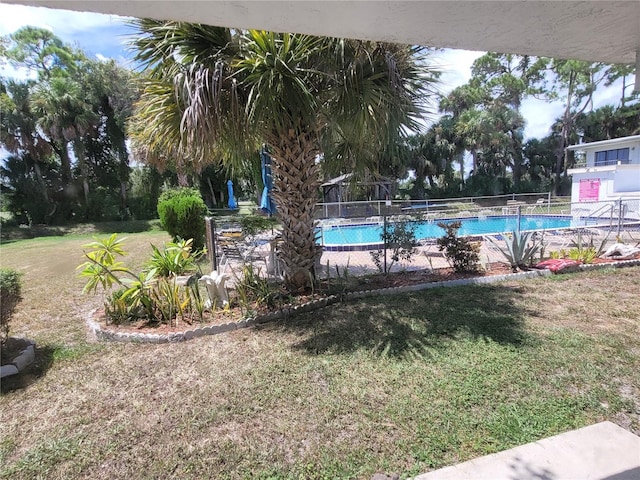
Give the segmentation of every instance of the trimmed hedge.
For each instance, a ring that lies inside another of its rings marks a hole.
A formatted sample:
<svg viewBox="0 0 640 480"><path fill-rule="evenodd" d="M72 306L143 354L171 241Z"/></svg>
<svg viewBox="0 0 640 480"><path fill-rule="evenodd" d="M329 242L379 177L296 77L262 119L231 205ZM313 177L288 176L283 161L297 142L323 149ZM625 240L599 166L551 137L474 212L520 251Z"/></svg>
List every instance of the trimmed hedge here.
<svg viewBox="0 0 640 480"><path fill-rule="evenodd" d="M8 337L10 323L14 309L21 299L21 274L15 270L3 268L0 271L0 343L4 344Z"/></svg>
<svg viewBox="0 0 640 480"><path fill-rule="evenodd" d="M181 239L193 239L193 250L201 250L204 246L205 225L204 218L208 210L198 190L191 188L181 188L168 190L162 193L159 199L157 208L159 217L163 228L173 237L174 241Z"/></svg>

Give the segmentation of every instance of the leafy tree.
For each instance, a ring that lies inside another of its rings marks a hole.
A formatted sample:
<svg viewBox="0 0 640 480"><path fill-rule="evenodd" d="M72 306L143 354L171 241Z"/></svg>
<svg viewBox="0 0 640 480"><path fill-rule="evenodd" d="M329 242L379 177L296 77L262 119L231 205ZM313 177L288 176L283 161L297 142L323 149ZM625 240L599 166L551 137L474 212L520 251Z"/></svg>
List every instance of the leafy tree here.
<svg viewBox="0 0 640 480"><path fill-rule="evenodd" d="M141 36L133 42L138 51L137 60L146 65L147 76L133 129L139 147L144 140L147 157L185 162L197 166L218 160L233 165L263 142L268 144L272 153L273 194L283 225L283 256L286 282L293 288L305 287L313 279L315 259L320 253L315 243L313 216L320 176L318 158L323 157L324 163L337 162L344 168L358 173L380 165L380 152L386 151L409 128L418 127L417 120L425 109L422 99L435 79L426 62L423 48L261 31L233 32L227 29L182 23L142 20L135 23Z"/></svg>
<svg viewBox="0 0 640 480"><path fill-rule="evenodd" d="M512 108L516 112L508 115L516 121L504 130L510 135L512 145L510 149L512 158L511 163L515 187L518 187L522 173L522 146L524 122L521 117L520 108L525 97L532 96L541 96L545 90L545 75L549 61L545 58L538 58L525 55L505 54L490 52L475 60L472 67L472 78L478 82L488 93L494 104L501 104ZM510 127L517 124L516 130ZM500 109L503 114L505 109Z"/></svg>
<svg viewBox="0 0 640 480"><path fill-rule="evenodd" d="M73 69L76 60L74 52L49 30L26 25L4 39L5 47L2 52L3 56L9 63L18 68L25 68L37 73L39 80L46 80L56 76L68 76L68 70Z"/></svg>
<svg viewBox="0 0 640 480"><path fill-rule="evenodd" d="M607 105L593 111L581 114L576 117L575 125L584 142L590 142L622 137L637 134L640 130L640 103L636 103L631 105L626 105L616 108L610 105Z"/></svg>
<svg viewBox="0 0 640 480"><path fill-rule="evenodd" d="M564 111L560 121L560 134L558 138L559 142L556 153L555 179L556 183L556 194L561 194L561 175L566 176L569 163L569 153L566 149L571 143L571 136L574 132L576 119L592 104L593 95L599 85L608 79L613 79L609 66L599 63L591 63L583 61L554 59L550 65L550 69L555 75L555 81L547 94L547 98L554 100L562 99L564 106Z"/></svg>
<svg viewBox="0 0 640 480"><path fill-rule="evenodd" d="M32 170L37 180L36 187L47 203L51 202L49 191L50 187L45 180L43 172L52 150L50 143L39 134L37 127L37 119L31 108L30 97L30 88L32 82L19 83L12 80L3 80L0 84L0 140L5 148L17 158L22 155L27 170ZM42 221L47 221L45 216Z"/></svg>
<svg viewBox="0 0 640 480"><path fill-rule="evenodd" d="M124 127L135 94L131 73L112 62L101 62L88 59L84 53L65 44L48 30L26 27L3 39L2 60L36 73L37 79L23 82L3 80L1 93L2 108L0 136L9 151L26 162L35 173L41 194L51 207L43 221L70 220L74 215L99 217L97 206L102 205L113 194L104 188L114 189L118 187L109 178L119 178L120 212L125 211L128 174L128 157ZM57 177L45 180L42 172L45 164L59 161L60 168L48 168L49 173L57 172ZM91 183L100 185L101 191L92 196ZM19 168L10 178L17 179L20 175ZM117 161L118 168L111 167Z"/></svg>
<svg viewBox="0 0 640 480"><path fill-rule="evenodd" d="M524 144L523 153L531 186L530 190L539 191L547 190L554 172L555 158L555 150L557 143L557 139L552 135L541 139L530 139Z"/></svg>

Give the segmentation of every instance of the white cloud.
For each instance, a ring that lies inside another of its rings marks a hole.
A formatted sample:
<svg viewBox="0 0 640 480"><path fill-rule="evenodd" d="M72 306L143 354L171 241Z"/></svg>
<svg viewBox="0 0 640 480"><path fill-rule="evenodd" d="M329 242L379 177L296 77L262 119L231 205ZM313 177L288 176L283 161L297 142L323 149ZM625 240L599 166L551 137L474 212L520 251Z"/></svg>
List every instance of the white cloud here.
<svg viewBox="0 0 640 480"><path fill-rule="evenodd" d="M7 35L26 25L49 29L62 38L72 37L76 32L83 32L101 26L109 25L122 21L122 17L84 12L79 12L27 6L1 4L0 9L0 35Z"/></svg>
<svg viewBox="0 0 640 480"><path fill-rule="evenodd" d="M471 67L474 61L486 52L447 49L437 55L434 59L437 66L442 69L443 73L441 77L443 94L447 94L455 88L468 82L471 77Z"/></svg>

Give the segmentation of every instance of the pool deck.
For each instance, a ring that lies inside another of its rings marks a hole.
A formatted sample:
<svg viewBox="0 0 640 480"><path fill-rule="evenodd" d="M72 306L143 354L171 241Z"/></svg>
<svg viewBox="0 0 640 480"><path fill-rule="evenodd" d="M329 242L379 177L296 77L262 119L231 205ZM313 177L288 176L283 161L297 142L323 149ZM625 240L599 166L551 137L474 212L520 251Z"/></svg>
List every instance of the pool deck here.
<svg viewBox="0 0 640 480"><path fill-rule="evenodd" d="M640 479L640 437L610 422L606 421L600 423L544 439L494 454L481 457L456 465L419 475L413 480L636 480Z"/></svg>
<svg viewBox="0 0 640 480"><path fill-rule="evenodd" d="M336 266L340 268L341 275L347 269L349 275L358 276L379 273L369 251L328 251L324 250L320 260L321 269L318 273L320 278L326 277L328 271L330 276L337 276ZM400 261L392 265L391 271L396 272L420 270L424 271L448 268L450 264L438 247L435 240L421 242L417 247L410 261ZM577 239L577 232L569 230L545 231L544 238L545 253L548 257L550 252L568 249L573 241ZM503 245L503 240L496 240L497 245L484 239L478 242L480 246L479 261L481 268L494 263L507 263L499 247ZM251 248L252 254L252 262L256 262L256 265L265 275L271 254L270 237L256 239L260 245ZM242 261L237 259L229 263L229 268L237 272ZM634 232L633 236L623 237L629 243L636 243L640 237L638 233ZM614 243L616 238L612 235L608 235L608 244ZM598 245L601 239L595 238L593 243ZM583 236L583 241L589 238Z"/></svg>
<svg viewBox="0 0 640 480"><path fill-rule="evenodd" d="M320 262L323 267L329 262L330 268L334 270L336 265L344 268L348 267L349 273L357 276L375 273L378 271L368 251L338 252L330 252L324 251ZM412 257L411 262L401 261L394 265L391 271L431 270L451 267L448 261L434 241L422 244L416 248L416 252ZM481 266L499 262L505 263L506 259L496 246L485 240L480 242L480 248L479 258ZM546 234L545 243L546 252L563 249L567 247L572 239L572 235L556 235ZM497 241L498 245L502 245L502 241Z"/></svg>

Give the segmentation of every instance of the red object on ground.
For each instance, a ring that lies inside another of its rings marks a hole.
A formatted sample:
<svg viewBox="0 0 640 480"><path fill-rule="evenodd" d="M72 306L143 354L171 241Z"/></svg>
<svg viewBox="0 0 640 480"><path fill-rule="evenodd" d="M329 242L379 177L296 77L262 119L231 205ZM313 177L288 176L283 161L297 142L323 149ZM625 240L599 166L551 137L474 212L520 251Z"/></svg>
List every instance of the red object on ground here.
<svg viewBox="0 0 640 480"><path fill-rule="evenodd" d="M569 259L549 259L539 263L535 265L536 268L547 269L555 273L559 273L568 269L574 269L582 263L580 262Z"/></svg>

